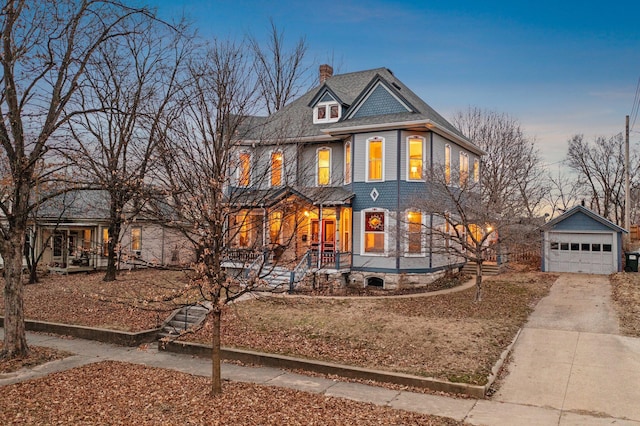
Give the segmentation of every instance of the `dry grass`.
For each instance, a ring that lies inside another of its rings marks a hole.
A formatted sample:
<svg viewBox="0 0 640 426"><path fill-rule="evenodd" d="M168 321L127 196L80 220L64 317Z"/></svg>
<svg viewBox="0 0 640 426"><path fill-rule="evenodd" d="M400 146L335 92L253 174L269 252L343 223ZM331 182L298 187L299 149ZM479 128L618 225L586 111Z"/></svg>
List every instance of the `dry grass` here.
<svg viewBox="0 0 640 426"><path fill-rule="evenodd" d="M640 337L640 274L636 273L618 273L611 276L612 290L612 298L616 307L618 314L621 330L624 335L635 337Z"/></svg>
<svg viewBox="0 0 640 426"><path fill-rule="evenodd" d="M24 291L25 318L29 319L126 331L140 331L155 328L161 324L172 310L188 299L183 297L173 301L161 301L178 295L187 289L187 280L184 272L176 271L139 270L135 271L121 271L115 282L102 282L104 272L84 273L69 275L49 275L42 278L40 284L26 285ZM0 291L0 304L4 303L2 295ZM190 297L195 297L192 291Z"/></svg>
<svg viewBox="0 0 640 426"><path fill-rule="evenodd" d="M270 298L241 303L227 308L223 317L222 341L224 345L372 368L389 370L475 384L484 384L492 366L525 321L539 299L546 295L556 276L542 273L516 273L502 275L485 282L483 301L477 304L473 300L475 289L432 297L392 298L383 300L349 299ZM184 336L188 340L209 343L211 339L211 326L208 322L199 332Z"/></svg>
<svg viewBox="0 0 640 426"><path fill-rule="evenodd" d="M30 425L68 424L105 425L177 425L401 425L458 425L463 424L449 419L397 410L385 407L288 389L241 383L224 383L223 394L216 397L209 396L210 383L208 378L193 376L184 373L116 362L103 362L51 375L38 379L3 387L0 399L0 424Z"/></svg>

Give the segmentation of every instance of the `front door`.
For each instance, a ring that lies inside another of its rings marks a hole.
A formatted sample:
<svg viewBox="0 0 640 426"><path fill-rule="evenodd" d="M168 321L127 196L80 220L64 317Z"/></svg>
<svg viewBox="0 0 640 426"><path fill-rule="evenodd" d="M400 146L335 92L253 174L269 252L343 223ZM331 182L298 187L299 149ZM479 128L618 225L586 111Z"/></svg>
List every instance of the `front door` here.
<svg viewBox="0 0 640 426"><path fill-rule="evenodd" d="M332 219L324 219L323 221L321 252L331 252L335 251L335 221Z"/></svg>

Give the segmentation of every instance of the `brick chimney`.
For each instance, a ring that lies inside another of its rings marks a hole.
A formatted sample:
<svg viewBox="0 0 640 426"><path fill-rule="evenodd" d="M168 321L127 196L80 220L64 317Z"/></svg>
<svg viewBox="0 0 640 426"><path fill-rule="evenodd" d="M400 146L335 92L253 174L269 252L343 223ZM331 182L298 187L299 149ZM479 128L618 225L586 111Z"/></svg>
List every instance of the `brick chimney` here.
<svg viewBox="0 0 640 426"><path fill-rule="evenodd" d="M326 64L324 64L319 66L319 78L320 84L323 84L328 78L332 77L333 73L333 69L330 65Z"/></svg>

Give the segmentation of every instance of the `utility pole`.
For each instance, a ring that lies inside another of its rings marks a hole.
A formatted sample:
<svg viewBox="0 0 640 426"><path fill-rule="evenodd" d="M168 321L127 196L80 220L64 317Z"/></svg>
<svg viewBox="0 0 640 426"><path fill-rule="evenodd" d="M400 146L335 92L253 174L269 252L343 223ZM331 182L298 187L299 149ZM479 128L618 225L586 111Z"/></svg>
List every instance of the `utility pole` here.
<svg viewBox="0 0 640 426"><path fill-rule="evenodd" d="M629 154L629 115L626 116L625 135L625 227L629 233L625 238L626 242L626 248L628 251L629 247L631 238L630 234L631 230L630 217L630 180L629 161L630 163Z"/></svg>

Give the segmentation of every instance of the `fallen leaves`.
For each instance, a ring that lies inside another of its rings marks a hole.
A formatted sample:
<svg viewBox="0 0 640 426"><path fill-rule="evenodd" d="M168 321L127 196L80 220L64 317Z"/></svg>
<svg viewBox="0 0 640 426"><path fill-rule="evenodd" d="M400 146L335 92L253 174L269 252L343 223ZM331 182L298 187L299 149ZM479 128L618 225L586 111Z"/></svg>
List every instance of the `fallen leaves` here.
<svg viewBox="0 0 640 426"><path fill-rule="evenodd" d="M288 389L243 383L223 383L223 395L209 397L210 379L173 371L116 362L104 362L89 365L18 384L5 386L0 396L0 424L77 424L200 425L350 425L457 425L462 424L452 420L342 399Z"/></svg>
<svg viewBox="0 0 640 426"><path fill-rule="evenodd" d="M635 337L640 337L640 274L636 273L618 273L611 276L612 290L612 297L618 314L621 330L625 335Z"/></svg>
<svg viewBox="0 0 640 426"><path fill-rule="evenodd" d="M15 358L8 360L0 360L0 374L4 374L16 371L22 368L31 367L55 360L64 358L71 355L70 353L45 347L31 346L30 348L30 353L27 357ZM0 341L0 350L2 350L3 345Z"/></svg>

